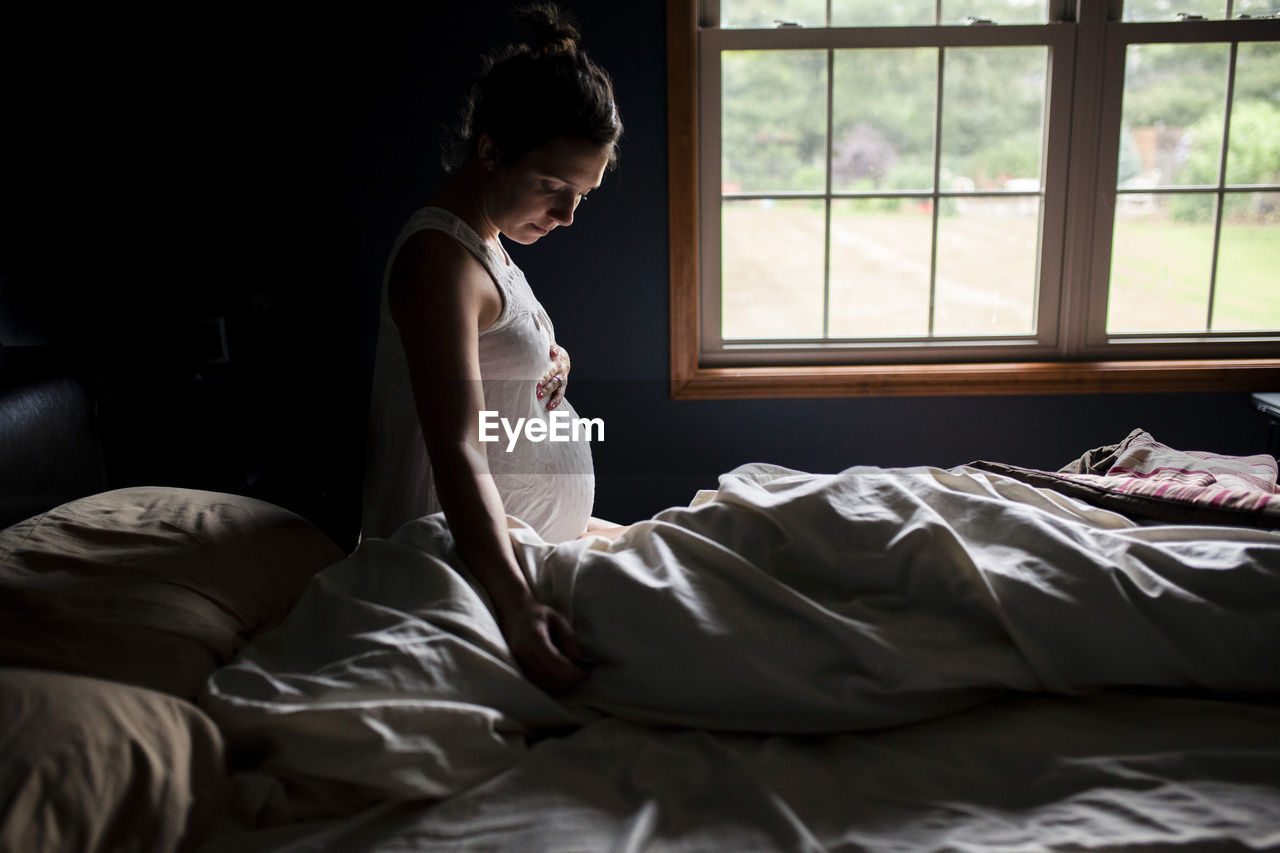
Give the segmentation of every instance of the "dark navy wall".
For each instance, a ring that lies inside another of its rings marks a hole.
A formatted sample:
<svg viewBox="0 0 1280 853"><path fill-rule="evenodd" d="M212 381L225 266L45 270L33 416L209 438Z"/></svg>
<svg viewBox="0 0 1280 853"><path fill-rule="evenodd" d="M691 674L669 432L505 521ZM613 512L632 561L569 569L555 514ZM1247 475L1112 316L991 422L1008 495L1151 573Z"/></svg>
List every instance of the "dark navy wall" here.
<svg viewBox="0 0 1280 853"><path fill-rule="evenodd" d="M442 127L455 121L463 85L481 50L523 36L502 2L367 4L302 16L273 11L232 19L221 9L155 22L108 16L69 22L44 11L6 12L5 34L22 47L5 53L5 80L20 82L9 104L0 271L10 302L37 316L57 345L74 350L118 399L135 402L116 409L124 433L150 435L117 458L115 479L223 485L247 465L260 493L310 514L345 541L357 518L361 447L379 283L387 249L403 221L443 177L438 163ZM582 24L588 49L614 76L626 129L619 167L580 209L576 223L532 247L513 249L574 359L570 395L580 413L605 419L607 440L596 448L599 515L626 522L688 499L696 488L714 486L716 473L756 459L823 472L853 465L953 465L981 457L1051 467L1142 425L1168 444L1234 453L1263 450L1267 429L1244 394L1125 395L675 402L669 399L664 2L567 0ZM186 320L214 315L226 318L232 363L195 383L171 349Z"/></svg>
<svg viewBox="0 0 1280 853"><path fill-rule="evenodd" d="M673 402L668 393L669 350L667 280L664 5L660 2L612 3L582 1L569 4L579 16L590 52L612 73L627 129L619 167L580 209L575 225L531 247L512 250L557 324L558 336L574 357L571 397L580 412L605 419L607 440L596 449L599 515L628 521L689 498L694 489L714 485L716 473L747 461L762 460L810 470L837 470L850 465L953 465L981 457L1054 468L1088 448L1117 441L1138 425L1176 446L1242 453L1264 450L1267 430L1244 394L1060 396ZM435 123L452 118L464 69L471 68L473 48L521 35L504 16L505 3L481 1L408 21L399 34L422 49L408 50L403 72L387 84L395 94L376 137L368 136L360 158L380 188L363 202L378 211L376 232L366 237L370 275L384 260L379 251L420 196L420 187L438 178L434 162L414 163L418 150L429 156L437 142Z"/></svg>

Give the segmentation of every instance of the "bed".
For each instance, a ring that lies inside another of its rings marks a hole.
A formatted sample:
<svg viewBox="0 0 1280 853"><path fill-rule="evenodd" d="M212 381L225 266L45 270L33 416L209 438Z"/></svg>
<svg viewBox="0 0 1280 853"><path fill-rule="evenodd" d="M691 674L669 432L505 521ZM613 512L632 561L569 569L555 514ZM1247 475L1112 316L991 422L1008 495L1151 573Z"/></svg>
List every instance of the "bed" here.
<svg viewBox="0 0 1280 853"><path fill-rule="evenodd" d="M0 725L4 849L23 850L764 850L1280 850L1280 506L1273 459L1180 453L1139 430L1052 473L989 463L945 470L859 468L824 476L753 464L725 474L719 486L637 525L624 537L550 546L517 525L512 533L522 565L540 593L570 613L597 660L591 680L575 694L552 700L518 676L479 590L456 560L446 525L431 516L344 555L303 518L253 498L177 489L125 489L78 498L0 531Z"/></svg>

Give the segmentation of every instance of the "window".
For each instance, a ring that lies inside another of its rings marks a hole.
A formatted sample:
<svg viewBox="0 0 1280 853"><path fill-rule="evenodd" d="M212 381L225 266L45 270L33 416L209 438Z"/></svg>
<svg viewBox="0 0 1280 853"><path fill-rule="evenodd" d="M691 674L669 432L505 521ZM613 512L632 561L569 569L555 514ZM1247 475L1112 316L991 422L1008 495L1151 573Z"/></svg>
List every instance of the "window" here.
<svg viewBox="0 0 1280 853"><path fill-rule="evenodd" d="M673 396L680 397L797 396L1258 388L1280 380L1280 181L1280 25L1277 0L1236 0L1234 7L1210 0L1132 0L1126 5L1058 0L776 0L669 0Z"/></svg>

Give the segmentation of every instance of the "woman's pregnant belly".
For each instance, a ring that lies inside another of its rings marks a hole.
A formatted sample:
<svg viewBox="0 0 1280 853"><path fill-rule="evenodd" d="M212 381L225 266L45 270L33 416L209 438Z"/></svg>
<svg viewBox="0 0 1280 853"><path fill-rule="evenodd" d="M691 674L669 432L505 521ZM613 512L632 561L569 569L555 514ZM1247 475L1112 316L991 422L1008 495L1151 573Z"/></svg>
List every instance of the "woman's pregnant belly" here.
<svg viewBox="0 0 1280 853"><path fill-rule="evenodd" d="M603 425L580 418L566 398L551 414L545 410L545 401L530 393L527 400L501 409L489 417L487 434L497 439L487 443L487 458L506 512L531 526L547 541L556 542L574 538L584 532L594 502L594 475L590 442L602 439Z"/></svg>

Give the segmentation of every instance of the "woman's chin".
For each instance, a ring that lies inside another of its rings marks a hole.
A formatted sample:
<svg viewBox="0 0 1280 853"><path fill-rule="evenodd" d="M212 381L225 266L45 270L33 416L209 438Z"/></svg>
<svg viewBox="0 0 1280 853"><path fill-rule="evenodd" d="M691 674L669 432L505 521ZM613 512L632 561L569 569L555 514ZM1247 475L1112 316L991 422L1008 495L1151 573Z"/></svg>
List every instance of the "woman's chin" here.
<svg viewBox="0 0 1280 853"><path fill-rule="evenodd" d="M539 233L531 229L527 228L516 232L508 233L504 232L505 236L514 242L523 245L531 245L535 243L545 236L545 232Z"/></svg>
<svg viewBox="0 0 1280 853"><path fill-rule="evenodd" d="M549 234L552 229L544 229L532 223L528 223L518 228L514 228L509 231L503 231L504 236L516 243L523 245L530 245L535 243Z"/></svg>

